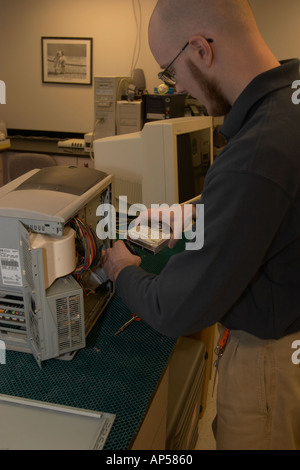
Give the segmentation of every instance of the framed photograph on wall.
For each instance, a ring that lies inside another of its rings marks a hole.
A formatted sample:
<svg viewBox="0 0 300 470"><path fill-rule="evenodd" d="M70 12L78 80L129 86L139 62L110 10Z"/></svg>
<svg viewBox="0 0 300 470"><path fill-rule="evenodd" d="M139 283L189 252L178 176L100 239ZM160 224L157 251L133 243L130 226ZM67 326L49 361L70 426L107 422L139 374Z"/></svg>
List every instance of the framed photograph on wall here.
<svg viewBox="0 0 300 470"><path fill-rule="evenodd" d="M92 50L93 38L44 37L42 38L42 83L67 84L92 85Z"/></svg>

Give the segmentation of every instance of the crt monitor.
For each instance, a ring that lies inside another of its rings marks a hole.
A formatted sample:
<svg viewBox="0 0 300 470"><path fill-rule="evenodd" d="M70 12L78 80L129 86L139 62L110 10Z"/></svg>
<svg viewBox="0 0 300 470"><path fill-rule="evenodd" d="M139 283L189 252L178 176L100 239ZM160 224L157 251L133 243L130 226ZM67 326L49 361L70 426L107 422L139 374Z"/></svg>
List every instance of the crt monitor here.
<svg viewBox="0 0 300 470"><path fill-rule="evenodd" d="M153 204L166 204L182 203L198 197L202 192L205 175L213 160L213 124L212 117L203 116L199 117L187 117L155 121L146 123L140 132L103 138L93 141L95 168L113 175L115 179L115 197L126 196L128 204L141 203L149 207Z"/></svg>

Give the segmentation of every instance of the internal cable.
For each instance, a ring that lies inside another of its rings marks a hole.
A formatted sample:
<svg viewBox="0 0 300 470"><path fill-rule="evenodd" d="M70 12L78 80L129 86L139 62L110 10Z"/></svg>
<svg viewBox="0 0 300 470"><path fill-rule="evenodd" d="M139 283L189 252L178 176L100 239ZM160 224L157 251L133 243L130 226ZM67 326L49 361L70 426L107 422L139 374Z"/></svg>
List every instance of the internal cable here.
<svg viewBox="0 0 300 470"><path fill-rule="evenodd" d="M71 220L70 226L74 229L75 233L76 249L76 268L74 272L75 275L80 275L90 267L96 259L98 254L98 249L95 236L92 230L82 219L76 217Z"/></svg>

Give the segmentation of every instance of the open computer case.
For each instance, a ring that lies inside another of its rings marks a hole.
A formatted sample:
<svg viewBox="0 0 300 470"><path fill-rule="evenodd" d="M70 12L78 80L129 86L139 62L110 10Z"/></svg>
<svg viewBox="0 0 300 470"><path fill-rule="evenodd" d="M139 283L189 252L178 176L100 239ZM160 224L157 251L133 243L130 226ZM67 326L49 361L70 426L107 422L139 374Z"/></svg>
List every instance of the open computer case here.
<svg viewBox="0 0 300 470"><path fill-rule="evenodd" d="M31 171L0 188L0 340L4 341L7 349L32 353L40 366L43 361L53 358L72 359L77 350L85 347L86 337L110 300L114 292L114 285L101 274L100 263L102 250L110 246L112 242L108 236L104 241L98 238L96 233L97 225L104 215L97 215L97 208L102 204L114 204L113 183L112 176L91 168L55 166ZM110 223L109 214L105 214Z"/></svg>

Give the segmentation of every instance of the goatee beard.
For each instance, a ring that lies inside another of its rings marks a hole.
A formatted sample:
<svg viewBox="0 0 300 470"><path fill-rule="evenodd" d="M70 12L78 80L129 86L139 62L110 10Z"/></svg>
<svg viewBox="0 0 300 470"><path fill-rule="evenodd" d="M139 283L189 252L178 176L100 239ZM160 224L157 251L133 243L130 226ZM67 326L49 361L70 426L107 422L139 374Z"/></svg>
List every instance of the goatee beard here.
<svg viewBox="0 0 300 470"><path fill-rule="evenodd" d="M221 116L225 115L229 112L231 108L231 104L229 102L224 96L218 85L215 80L209 79L201 72L199 70L191 60L187 59L186 63L189 68L192 75L199 85L205 96L211 108L208 111L210 115L215 116Z"/></svg>

